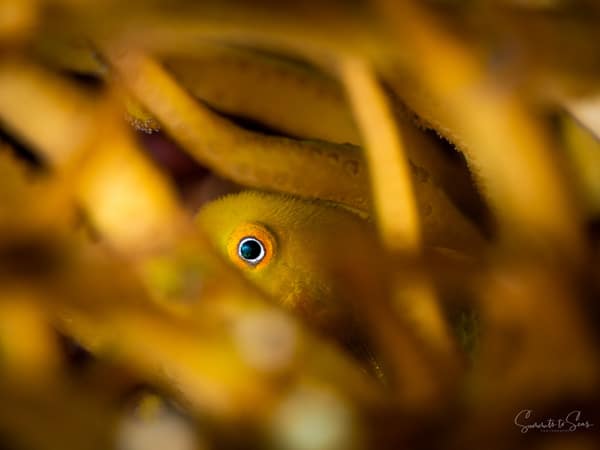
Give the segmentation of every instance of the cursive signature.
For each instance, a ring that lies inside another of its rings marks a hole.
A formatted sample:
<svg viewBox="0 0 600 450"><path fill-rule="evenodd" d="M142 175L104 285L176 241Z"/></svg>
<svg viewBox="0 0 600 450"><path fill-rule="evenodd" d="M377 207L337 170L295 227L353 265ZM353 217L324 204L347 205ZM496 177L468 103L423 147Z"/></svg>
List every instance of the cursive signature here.
<svg viewBox="0 0 600 450"><path fill-rule="evenodd" d="M515 425L520 428L521 433L526 433L531 430L538 430L542 432L573 432L582 429L589 429L595 425L584 419L580 410L573 410L563 417L557 418L544 418L540 420L533 420L533 410L521 410L514 418Z"/></svg>

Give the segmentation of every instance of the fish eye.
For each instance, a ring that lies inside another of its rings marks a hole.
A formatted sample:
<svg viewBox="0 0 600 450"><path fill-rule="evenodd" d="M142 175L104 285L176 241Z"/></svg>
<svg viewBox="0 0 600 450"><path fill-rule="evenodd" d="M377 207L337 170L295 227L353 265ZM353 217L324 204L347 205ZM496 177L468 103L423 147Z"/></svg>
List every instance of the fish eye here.
<svg viewBox="0 0 600 450"><path fill-rule="evenodd" d="M227 240L226 246L228 259L242 270L249 271L258 271L264 269L270 265L277 252L277 243L276 236L267 226L260 223L252 222L246 222L238 225L232 232Z"/></svg>
<svg viewBox="0 0 600 450"><path fill-rule="evenodd" d="M261 262L265 258L266 254L266 250L264 244L258 239L252 236L248 236L241 239L238 244L237 253L240 258L250 264L255 265Z"/></svg>

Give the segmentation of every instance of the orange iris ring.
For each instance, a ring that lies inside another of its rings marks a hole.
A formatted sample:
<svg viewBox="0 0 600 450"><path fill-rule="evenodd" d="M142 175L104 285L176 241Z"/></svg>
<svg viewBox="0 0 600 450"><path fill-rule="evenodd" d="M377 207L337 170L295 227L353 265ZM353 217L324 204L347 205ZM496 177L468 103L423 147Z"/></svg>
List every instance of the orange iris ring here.
<svg viewBox="0 0 600 450"><path fill-rule="evenodd" d="M227 251L229 259L237 266L245 270L259 270L268 266L275 254L276 250L276 239L272 232L266 227L259 223L247 223L239 226L233 231L228 240L227 245ZM255 264L249 262L244 260L239 256L238 251L239 244L245 238L253 238L261 242L264 248L265 255L261 261Z"/></svg>

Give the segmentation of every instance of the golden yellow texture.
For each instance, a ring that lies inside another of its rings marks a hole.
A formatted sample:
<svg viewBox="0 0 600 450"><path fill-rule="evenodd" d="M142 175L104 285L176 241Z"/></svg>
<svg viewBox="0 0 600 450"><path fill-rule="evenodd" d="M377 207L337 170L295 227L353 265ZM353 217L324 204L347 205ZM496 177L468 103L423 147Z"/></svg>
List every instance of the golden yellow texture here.
<svg viewBox="0 0 600 450"><path fill-rule="evenodd" d="M599 170L600 7L592 1L307 0L303 2L247 1L0 0L0 449L215 449L350 450L416 448L595 449L600 383L597 301L600 297Z"/></svg>

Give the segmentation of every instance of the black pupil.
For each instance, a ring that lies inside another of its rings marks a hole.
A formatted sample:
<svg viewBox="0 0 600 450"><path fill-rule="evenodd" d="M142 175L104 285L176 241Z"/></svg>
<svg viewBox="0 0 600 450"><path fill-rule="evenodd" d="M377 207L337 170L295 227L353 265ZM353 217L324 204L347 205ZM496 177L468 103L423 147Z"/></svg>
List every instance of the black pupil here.
<svg viewBox="0 0 600 450"><path fill-rule="evenodd" d="M262 249L260 243L255 240L247 240L240 246L240 255L245 259L249 260L253 260L257 258L261 255Z"/></svg>

